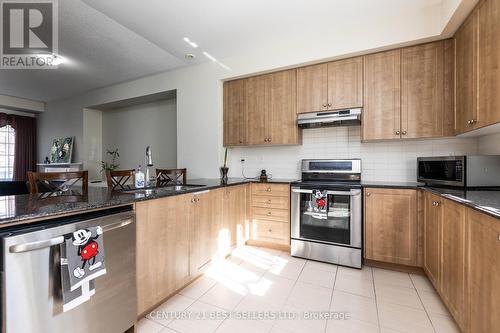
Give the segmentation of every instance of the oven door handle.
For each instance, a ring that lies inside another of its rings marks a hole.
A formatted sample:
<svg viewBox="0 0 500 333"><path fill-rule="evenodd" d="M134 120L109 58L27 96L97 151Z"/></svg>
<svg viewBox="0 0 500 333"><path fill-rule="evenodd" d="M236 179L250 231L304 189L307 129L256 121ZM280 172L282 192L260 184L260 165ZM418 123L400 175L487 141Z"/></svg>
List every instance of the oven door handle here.
<svg viewBox="0 0 500 333"><path fill-rule="evenodd" d="M311 190L300 189L296 188L292 188L292 192L295 193L307 193L312 194L313 191Z"/></svg>
<svg viewBox="0 0 500 333"><path fill-rule="evenodd" d="M345 195L354 196L359 195L361 194L361 190L357 189L353 189L349 191L327 191L325 192L329 195ZM292 188L292 192L295 193L303 193L312 194L313 192L313 190L301 189L296 188Z"/></svg>

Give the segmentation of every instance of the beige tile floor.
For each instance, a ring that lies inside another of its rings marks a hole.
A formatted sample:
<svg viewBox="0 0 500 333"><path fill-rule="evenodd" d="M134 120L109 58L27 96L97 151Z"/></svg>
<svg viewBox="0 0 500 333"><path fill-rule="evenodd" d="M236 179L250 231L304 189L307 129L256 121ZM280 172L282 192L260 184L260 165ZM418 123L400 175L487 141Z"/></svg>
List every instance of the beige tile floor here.
<svg viewBox="0 0 500 333"><path fill-rule="evenodd" d="M205 274L139 322L137 327L139 333L198 333L225 332L250 333L269 332L276 333L313 332L363 333L432 332L439 333L460 332L428 280L422 276L366 267L361 270L354 269L291 257L287 253L255 247L244 247L234 251L232 257L212 264ZM277 319L270 316L264 317L264 312L275 314L281 312L296 316ZM328 314L347 314L343 319L324 317ZM263 316L243 319L234 317L252 314ZM304 315L316 315L314 319L304 317ZM195 319L194 315L206 317Z"/></svg>

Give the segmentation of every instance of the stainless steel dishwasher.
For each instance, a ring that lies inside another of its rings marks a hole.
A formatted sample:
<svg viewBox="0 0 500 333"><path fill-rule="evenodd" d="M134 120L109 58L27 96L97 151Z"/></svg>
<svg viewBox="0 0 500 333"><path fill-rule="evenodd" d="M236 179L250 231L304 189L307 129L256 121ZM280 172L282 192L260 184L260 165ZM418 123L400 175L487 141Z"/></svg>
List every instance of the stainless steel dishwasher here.
<svg viewBox="0 0 500 333"><path fill-rule="evenodd" d="M38 225L0 233L2 248L1 286L2 296L2 332L10 333L109 332L123 332L132 326L136 319L136 279L135 246L136 237L134 213L131 206L121 207L54 220ZM100 226L104 230L103 237L105 253L106 274L95 279L96 293L90 300L67 312L62 312L62 299L60 265L60 245L64 240L63 236L79 229Z"/></svg>

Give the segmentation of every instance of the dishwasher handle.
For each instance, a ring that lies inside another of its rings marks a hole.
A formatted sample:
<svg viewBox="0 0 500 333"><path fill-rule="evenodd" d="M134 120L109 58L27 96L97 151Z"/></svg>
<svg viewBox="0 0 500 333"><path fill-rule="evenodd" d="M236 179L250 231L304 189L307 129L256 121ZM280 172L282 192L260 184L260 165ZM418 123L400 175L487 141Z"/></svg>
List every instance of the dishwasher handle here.
<svg viewBox="0 0 500 333"><path fill-rule="evenodd" d="M64 236L59 236L50 239L30 242L26 243L16 244L9 247L9 253L19 253L31 251L62 244L64 241ZM118 222L106 225L102 227L103 232L107 232L113 230L126 226L130 224L134 221L133 217L129 217L131 218L124 219Z"/></svg>

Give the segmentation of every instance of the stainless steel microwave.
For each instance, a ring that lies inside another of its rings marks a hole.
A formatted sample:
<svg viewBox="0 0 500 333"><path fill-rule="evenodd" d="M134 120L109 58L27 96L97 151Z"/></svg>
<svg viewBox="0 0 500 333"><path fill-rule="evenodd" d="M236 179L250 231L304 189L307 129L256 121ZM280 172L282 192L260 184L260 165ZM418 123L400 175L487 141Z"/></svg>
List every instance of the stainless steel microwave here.
<svg viewBox="0 0 500 333"><path fill-rule="evenodd" d="M495 187L500 186L500 155L479 155L475 156L454 156L432 157L423 157L417 158L417 180L428 185L441 185L461 187Z"/></svg>

